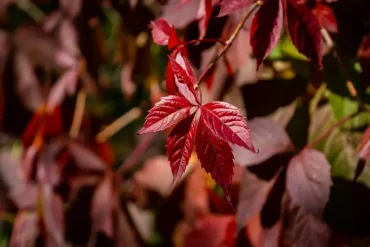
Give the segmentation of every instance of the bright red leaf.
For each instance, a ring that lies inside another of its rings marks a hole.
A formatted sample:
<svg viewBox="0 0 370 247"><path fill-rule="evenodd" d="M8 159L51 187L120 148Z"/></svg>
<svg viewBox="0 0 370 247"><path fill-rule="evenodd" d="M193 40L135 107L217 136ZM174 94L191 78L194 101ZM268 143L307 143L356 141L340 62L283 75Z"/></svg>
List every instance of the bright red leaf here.
<svg viewBox="0 0 370 247"><path fill-rule="evenodd" d="M319 217L321 217L324 211L324 209L329 198L331 182L331 172L330 174L331 167L326 159L324 154L316 150L310 149L304 149L302 152L292 158L288 166L286 178L286 188L291 197L292 201L297 205L304 208L306 212L313 214Z"/></svg>
<svg viewBox="0 0 370 247"><path fill-rule="evenodd" d="M303 54L310 59L320 68L322 68L322 44L321 29L320 25L314 15L309 8L303 5L299 4L297 0L286 0L286 11L288 30L293 43L299 52Z"/></svg>
<svg viewBox="0 0 370 247"><path fill-rule="evenodd" d="M206 33L207 28L212 12L212 0L200 0L200 5L199 7L197 16L199 21L198 25L199 27L199 32L200 34L199 39L203 39Z"/></svg>
<svg viewBox="0 0 370 247"><path fill-rule="evenodd" d="M184 97L171 95L166 97L162 97L160 101L152 108L150 109L145 121L144 125L138 133L141 134L152 132L156 132L164 130L171 127L175 125L183 119L191 114L190 111L198 107L193 105Z"/></svg>
<svg viewBox="0 0 370 247"><path fill-rule="evenodd" d="M316 3L316 5L314 9L312 10L318 21L321 26L330 32L335 33L339 32L338 31L338 28L337 21L332 9L328 6L325 5L321 3Z"/></svg>
<svg viewBox="0 0 370 247"><path fill-rule="evenodd" d="M257 61L257 70L263 60L270 54L272 50L277 44L281 35L283 24L283 8L281 0L266 0L260 8L254 17L252 22L250 34L250 40L253 52L253 54Z"/></svg>
<svg viewBox="0 0 370 247"><path fill-rule="evenodd" d="M174 177L173 182L173 187L180 178L184 172L191 156L195 139L196 129L196 119L194 118L195 114L193 114L180 121L176 126L171 132L167 139L167 145L166 143L167 150L167 154L169 158L170 164Z"/></svg>
<svg viewBox="0 0 370 247"><path fill-rule="evenodd" d="M157 44L163 46L169 45L168 44L168 43L172 27L171 29L171 27L165 19L161 18L153 22L152 23L152 33L153 41Z"/></svg>

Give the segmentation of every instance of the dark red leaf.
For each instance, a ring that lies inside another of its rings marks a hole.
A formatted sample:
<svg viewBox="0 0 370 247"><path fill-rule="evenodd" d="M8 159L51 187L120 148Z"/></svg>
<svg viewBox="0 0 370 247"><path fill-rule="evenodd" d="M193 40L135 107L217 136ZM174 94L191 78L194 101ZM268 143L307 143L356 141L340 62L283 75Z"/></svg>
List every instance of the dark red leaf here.
<svg viewBox="0 0 370 247"><path fill-rule="evenodd" d="M172 187L174 187L184 172L191 156L195 139L196 130L197 126L196 124L195 113L187 117L177 124L168 137L166 145L167 149L167 155L168 155L173 176L173 182Z"/></svg>
<svg viewBox="0 0 370 247"><path fill-rule="evenodd" d="M370 34L366 34L362 39L361 45L360 46L358 50L358 55L357 53L362 70L361 75L362 82L366 87L370 85L370 38Z"/></svg>
<svg viewBox="0 0 370 247"><path fill-rule="evenodd" d="M280 38L282 30L283 24L283 8L281 0L266 0L260 8L254 17L252 21L251 29L250 34L250 40L253 52L253 54L257 61L257 69L258 69L263 60L270 54L272 50L277 44Z"/></svg>
<svg viewBox="0 0 370 247"><path fill-rule="evenodd" d="M198 10L197 17L199 21L198 23L200 36L199 35L199 39L203 39L206 33L207 28L212 12L212 0L200 0L200 5Z"/></svg>
<svg viewBox="0 0 370 247"><path fill-rule="evenodd" d="M170 49L170 50L177 46L181 43L177 35L176 31L174 27L172 27L170 31L168 42L168 49Z"/></svg>
<svg viewBox="0 0 370 247"><path fill-rule="evenodd" d="M250 137L249 129L246 122L245 118L241 115L241 111L236 107L232 105L225 102L220 102L218 101L205 104L201 108L201 117L204 121L205 125L215 136L233 144L235 144L245 148L253 152L256 152L254 146Z"/></svg>
<svg viewBox="0 0 370 247"><path fill-rule="evenodd" d="M11 237L9 247L26 247L33 246L39 233L38 224L39 218L37 212L31 211L20 211L17 215L14 223Z"/></svg>
<svg viewBox="0 0 370 247"><path fill-rule="evenodd" d="M116 246L119 247L126 246L135 247L139 247L140 245L137 240L136 237L135 231L131 228L130 224L129 224L127 216L125 212L124 213L120 207L117 211L117 232L116 236L117 240Z"/></svg>
<svg viewBox="0 0 370 247"><path fill-rule="evenodd" d="M322 68L322 44L321 29L320 25L313 14L309 8L304 5L299 4L297 0L286 0L286 10L288 29L291 38L293 43L299 52L303 54L310 59L320 68Z"/></svg>
<svg viewBox="0 0 370 247"><path fill-rule="evenodd" d="M304 149L302 152L292 158L288 166L286 178L286 188L291 197L292 201L297 205L305 209L306 212L313 214L319 217L321 217L329 197L331 183L331 174L330 172L331 168L324 154L316 150L310 149Z"/></svg>
<svg viewBox="0 0 370 247"><path fill-rule="evenodd" d="M206 83L208 89L211 89L213 85L215 75L216 63L208 72L204 80Z"/></svg>
<svg viewBox="0 0 370 247"><path fill-rule="evenodd" d="M112 238L114 233L113 230L113 212L116 204L116 200L113 188L112 179L112 174L107 173L103 181L100 183L96 189L92 199L91 212L91 218L94 230L103 232L107 236Z"/></svg>
<svg viewBox="0 0 370 247"><path fill-rule="evenodd" d="M212 177L216 182L216 183L222 187L229 201L230 201L230 197L228 194L228 186L232 184L233 169L234 167L232 150L231 149L227 142L214 135L213 132L206 128L205 121L205 116L202 116L199 120L198 126L196 134L196 152L202 166L206 172L210 173Z"/></svg>
<svg viewBox="0 0 370 247"><path fill-rule="evenodd" d="M175 81L174 74L172 68L171 61L169 61L167 65L166 72L166 87L168 94L173 95L174 95L178 94L178 90L176 86Z"/></svg>
<svg viewBox="0 0 370 247"><path fill-rule="evenodd" d="M337 21L332 9L328 6L321 3L316 3L316 5L314 9L312 10L318 21L321 26L330 32L335 33L339 32L338 31L338 28Z"/></svg>
<svg viewBox="0 0 370 247"><path fill-rule="evenodd" d="M279 243L280 242L279 240L282 229L282 225L280 221L277 222L277 223L270 228L264 228L260 236L258 246L278 247L280 246Z"/></svg>
<svg viewBox="0 0 370 247"><path fill-rule="evenodd" d="M195 105L200 103L200 98L198 93L194 88L196 80L194 73L188 60L181 55L182 54L177 54L176 59L176 60L170 56L169 56L171 67L173 71L175 78L175 85L176 85L178 89L180 94L184 96L188 101Z"/></svg>
<svg viewBox="0 0 370 247"><path fill-rule="evenodd" d="M163 46L165 46L169 44L169 39L171 32L171 27L165 19L161 18L153 22L154 21L151 22L152 26L152 33L153 41L157 44Z"/></svg>
<svg viewBox="0 0 370 247"><path fill-rule="evenodd" d="M198 107L193 105L183 97L179 96L171 95L166 97L162 97L160 101L152 108L150 109L145 122L138 134L142 134L152 132L157 132L171 127L175 125L183 119L191 114L190 111Z"/></svg>
<svg viewBox="0 0 370 247"><path fill-rule="evenodd" d="M108 167L106 163L98 156L91 150L78 143L74 142L70 142L68 145L69 149L69 151L77 166L78 167L82 169L91 170L102 171L106 169Z"/></svg>
<svg viewBox="0 0 370 247"><path fill-rule="evenodd" d="M222 16L230 14L251 4L252 2L253 4L253 0L222 0L221 5L221 9L219 15L220 16Z"/></svg>

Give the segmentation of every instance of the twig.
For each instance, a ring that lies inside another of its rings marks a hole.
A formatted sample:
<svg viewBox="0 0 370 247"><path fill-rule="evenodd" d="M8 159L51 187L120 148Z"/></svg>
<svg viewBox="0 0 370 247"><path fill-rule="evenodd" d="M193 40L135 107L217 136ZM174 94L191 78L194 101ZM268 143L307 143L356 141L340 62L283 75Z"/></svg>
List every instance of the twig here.
<svg viewBox="0 0 370 247"><path fill-rule="evenodd" d="M306 146L309 148L313 148L330 134L333 130L346 122L350 120L361 112L360 110L357 111L341 119L336 122L331 126L323 133L318 137Z"/></svg>
<svg viewBox="0 0 370 247"><path fill-rule="evenodd" d="M32 19L37 22L41 21L45 16L45 14L39 9L37 5L36 5L30 0L19 0L21 1L16 1L17 6L24 11L27 12Z"/></svg>
<svg viewBox="0 0 370 247"><path fill-rule="evenodd" d="M246 14L238 25L233 33L225 43L225 45L222 49L220 53L213 58L215 59L213 59L202 73L199 78L196 84L198 86L203 80L212 67L213 67L220 57L222 57L226 51L230 48L234 41L237 36L243 27L245 23L256 9L262 5L264 3L263 2L259 0L254 3L250 9Z"/></svg>
<svg viewBox="0 0 370 247"><path fill-rule="evenodd" d="M360 109L364 109L364 104L358 95L358 93L355 87L346 70L343 62L336 48L336 44L335 43L332 39L329 33L324 29L322 29L321 32L323 38L326 44L331 48L331 52L333 56L336 60L339 67L346 79L346 86L351 96L356 99L359 105Z"/></svg>
<svg viewBox="0 0 370 247"><path fill-rule="evenodd" d="M116 133L123 128L133 121L137 119L142 115L142 111L140 107L137 107L133 108L117 119L99 133L97 134L95 138L97 142L103 142L105 141Z"/></svg>
<svg viewBox="0 0 370 247"><path fill-rule="evenodd" d="M72 123L69 135L72 138L77 138L80 130L83 118L86 101L87 94L85 90L81 89L83 90L80 90L77 96L76 105Z"/></svg>

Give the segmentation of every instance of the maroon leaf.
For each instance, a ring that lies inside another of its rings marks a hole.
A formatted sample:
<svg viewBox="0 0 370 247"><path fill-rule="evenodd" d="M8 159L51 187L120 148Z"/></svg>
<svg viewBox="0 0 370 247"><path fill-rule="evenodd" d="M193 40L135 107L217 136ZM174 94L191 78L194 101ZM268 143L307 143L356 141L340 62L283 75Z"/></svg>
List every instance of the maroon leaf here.
<svg viewBox="0 0 370 247"><path fill-rule="evenodd" d="M206 128L205 121L205 116L202 116L199 120L198 127L196 133L196 152L202 166L206 172L210 173L212 177L216 182L216 183L222 187L229 201L231 200L228 194L228 186L232 184L233 169L234 167L232 150L231 149L227 142L214 135L213 132Z"/></svg>
<svg viewBox="0 0 370 247"><path fill-rule="evenodd" d="M318 21L321 26L330 32L335 33L339 32L338 31L338 28L337 21L332 9L328 6L325 5L321 3L316 3L316 5L314 9L312 10Z"/></svg>
<svg viewBox="0 0 370 247"><path fill-rule="evenodd" d="M303 5L299 4L297 0L286 0L286 10L288 29L291 38L293 43L299 52L303 54L310 59L320 68L322 68L322 47L321 28L318 22L313 14L309 8Z"/></svg>
<svg viewBox="0 0 370 247"><path fill-rule="evenodd" d="M330 172L331 168L323 153L312 149L304 149L302 152L292 158L288 166L287 172L286 185L287 190L290 195L293 202L297 205L304 208L306 212L313 214L319 217L321 217L329 197L331 182L331 174Z"/></svg>
<svg viewBox="0 0 370 247"><path fill-rule="evenodd" d="M247 122L251 132L251 138L255 147L260 151L256 154L251 153L242 148L235 146L233 150L236 162L240 165L244 166L257 165L265 161L271 157L277 154L288 151L294 151L294 146L284 128L272 120L268 118L264 118L255 118Z"/></svg>
<svg viewBox="0 0 370 247"><path fill-rule="evenodd" d="M293 215L288 230L289 236L293 246L306 247L316 246L314 247L324 247L329 246L329 242L331 233L330 229L325 223L311 215L305 212L303 208L295 207L291 210L290 214Z"/></svg>
<svg viewBox="0 0 370 247"><path fill-rule="evenodd" d="M241 180L241 188L239 198L239 204L238 204L236 217L237 229L239 231L248 224L251 219L262 210L263 206L264 205L270 190L275 181L275 178L270 181L265 181L258 178L257 176L245 169L243 176Z"/></svg>
<svg viewBox="0 0 370 247"><path fill-rule="evenodd" d="M370 38L370 34L366 34L362 39L362 40L361 44L358 50L358 56L360 64L362 69L361 76L362 82L365 86L369 86L370 84Z"/></svg>
<svg viewBox="0 0 370 247"><path fill-rule="evenodd" d="M154 21L151 22L152 26L152 33L153 41L157 44L163 46L164 46L168 45L168 43L172 27L171 29L171 27L165 19L161 18L153 22Z"/></svg>
<svg viewBox="0 0 370 247"><path fill-rule="evenodd" d="M221 4L221 8L219 16L222 16L230 14L237 11L238 10L249 5L254 1L252 0L222 0Z"/></svg>
<svg viewBox="0 0 370 247"><path fill-rule="evenodd" d="M197 16L199 20L198 27L199 25L199 32L200 34L199 39L203 39L206 33L206 31L212 12L212 0L200 0L200 5L199 7Z"/></svg>
<svg viewBox="0 0 370 247"><path fill-rule="evenodd" d="M112 238L114 233L113 230L113 212L115 207L116 201L113 189L112 178L112 174L107 173L103 181L97 187L92 199L91 212L91 217L94 230L103 232L108 237Z"/></svg>
<svg viewBox="0 0 370 247"><path fill-rule="evenodd" d="M178 94L178 90L176 86L175 81L174 74L172 68L171 61L169 61L167 65L166 72L166 88L169 95L174 95Z"/></svg>
<svg viewBox="0 0 370 247"><path fill-rule="evenodd" d="M42 188L42 195L43 201L42 208L43 212L42 214L43 218L43 222L44 222L47 235L46 246L52 247L53 246L65 246L64 235L64 209L62 200L59 195L55 194L51 186L46 184Z"/></svg>
<svg viewBox="0 0 370 247"><path fill-rule="evenodd" d="M17 215L14 223L11 237L9 247L29 247L34 246L36 239L39 234L38 224L39 218L37 212L31 211L20 211Z"/></svg>
<svg viewBox="0 0 370 247"><path fill-rule="evenodd" d="M279 243L279 239L282 229L282 225L280 221L274 225L270 228L264 228L260 236L258 246L279 247L280 246Z"/></svg>
<svg viewBox="0 0 370 247"><path fill-rule="evenodd" d="M132 247L136 247L140 246L135 236L136 236L134 230L131 228L126 215L125 212L124 213L120 207L117 212L117 230L116 239L117 237L116 245L117 247L128 246Z"/></svg>
<svg viewBox="0 0 370 247"><path fill-rule="evenodd" d="M175 125L183 119L192 113L190 111L198 107L193 105L183 97L171 95L166 97L162 97L160 101L152 108L150 109L145 122L138 134L142 134L152 132L157 132L171 127Z"/></svg>
<svg viewBox="0 0 370 247"><path fill-rule="evenodd" d="M82 145L75 142L71 142L67 145L69 146L69 151L77 166L82 169L91 170L102 171L106 169L107 167L106 163L103 160L90 150Z"/></svg>
<svg viewBox="0 0 370 247"><path fill-rule="evenodd" d="M256 152L253 145L245 118L241 115L241 111L236 107L232 105L225 102L220 102L218 101L205 104L201 108L201 118L203 119L206 126L215 136L231 143L238 145L247 149L253 152Z"/></svg>
<svg viewBox="0 0 370 247"><path fill-rule="evenodd" d="M173 176L173 182L172 187L174 187L184 172L187 165L191 156L195 139L196 129L196 124L195 113L187 117L177 124L175 128L171 132L167 139L166 148L167 146L167 155L168 155Z"/></svg>
<svg viewBox="0 0 370 247"><path fill-rule="evenodd" d="M281 0L266 0L260 8L254 17L252 22L250 34L250 40L253 52L253 54L257 61L257 70L263 60L270 54L272 50L277 44L279 40L282 31L283 23L283 8Z"/></svg>

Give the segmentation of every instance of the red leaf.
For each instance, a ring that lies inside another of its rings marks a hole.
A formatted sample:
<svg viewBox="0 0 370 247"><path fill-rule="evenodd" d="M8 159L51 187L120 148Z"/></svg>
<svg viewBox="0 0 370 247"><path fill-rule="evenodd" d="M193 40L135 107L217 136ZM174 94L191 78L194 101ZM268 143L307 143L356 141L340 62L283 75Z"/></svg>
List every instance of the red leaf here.
<svg viewBox="0 0 370 247"><path fill-rule="evenodd" d="M177 35L176 31L174 27L172 27L169 35L168 42L168 49L172 49L181 43Z"/></svg>
<svg viewBox="0 0 370 247"><path fill-rule="evenodd" d="M286 188L291 197L292 201L297 205L304 208L306 212L313 214L319 217L321 217L329 197L331 182L331 174L330 172L331 168L323 153L312 149L304 149L302 152L292 158L288 166L286 178Z"/></svg>
<svg viewBox="0 0 370 247"><path fill-rule="evenodd" d="M174 75L172 68L171 61L169 61L167 65L166 72L166 87L168 94L173 95L174 95L178 94L178 90L175 84L175 80Z"/></svg>
<svg viewBox="0 0 370 247"><path fill-rule="evenodd" d="M153 22L154 21L151 22L152 26L152 33L153 41L157 44L163 46L165 46L169 44L169 39L171 32L171 27L165 19L161 18Z"/></svg>
<svg viewBox="0 0 370 247"><path fill-rule="evenodd" d="M25 211L20 211L17 215L14 223L11 237L9 246L12 247L23 247L33 246L39 233L38 224L39 219L37 213L38 212L30 211L31 212Z"/></svg>
<svg viewBox="0 0 370 247"><path fill-rule="evenodd" d="M292 206L291 205L292 209L290 209L291 218L290 226L287 231L291 240L292 246L307 247L315 246L316 247L324 247L329 246L329 242L331 234L330 228L322 221L309 214L304 211L304 209L296 206Z"/></svg>
<svg viewBox="0 0 370 247"><path fill-rule="evenodd" d="M59 35L59 41L61 44L62 48L70 54L73 55L78 55L80 54L79 43L79 36L77 31L71 20L65 19L61 22L61 23L59 27L59 32L58 37ZM80 1L82 0L79 0L76 2Z"/></svg>
<svg viewBox="0 0 370 247"><path fill-rule="evenodd" d="M187 117L177 124L168 137L166 145L167 149L167 155L168 155L173 176L173 182L172 187L174 187L184 172L191 156L195 139L196 129L196 121L194 117L195 113Z"/></svg>
<svg viewBox="0 0 370 247"><path fill-rule="evenodd" d="M254 1L252 0L222 0L221 5L221 9L219 15L220 16L222 16L230 14L249 5Z"/></svg>
<svg viewBox="0 0 370 247"><path fill-rule="evenodd" d="M171 67L175 77L175 83L181 95L182 95L190 102L195 105L200 103L200 98L197 91L194 88L196 80L194 73L188 60L181 55L182 54L177 54L176 59L176 60L169 56Z"/></svg>
<svg viewBox="0 0 370 247"><path fill-rule="evenodd" d="M108 167L104 161L92 151L82 145L75 142L71 142L68 144L69 150L69 151L77 166L78 167L82 169L91 170L102 171L106 169Z"/></svg>
<svg viewBox="0 0 370 247"><path fill-rule="evenodd" d="M91 212L91 217L93 225L93 230L103 232L107 236L111 238L113 237L113 212L115 205L115 198L112 181L112 174L108 173L105 177L103 181L100 183L96 189L92 199Z"/></svg>
<svg viewBox="0 0 370 247"><path fill-rule="evenodd" d="M260 151L256 154L253 154L240 147L233 147L233 151L234 153L236 162L240 165L244 166L257 165L265 161L271 157L277 154L288 151L294 151L294 146L284 128L272 120L268 118L258 117L259 118L254 118L247 123L251 131L251 138L255 147Z"/></svg>
<svg viewBox="0 0 370 247"><path fill-rule="evenodd" d="M245 170L242 179L241 188L239 198L239 204L238 204L236 217L237 229L239 231L248 224L253 217L261 211L266 201L269 192L276 179L275 178L270 181L265 181L260 179L255 175L246 169Z"/></svg>
<svg viewBox="0 0 370 247"><path fill-rule="evenodd" d="M207 28L212 12L212 0L200 0L200 5L198 10L197 17L199 20L198 27L199 25L199 32L200 34L199 39L203 39L205 36Z"/></svg>
<svg viewBox="0 0 370 247"><path fill-rule="evenodd" d="M198 107L193 105L187 100L184 97L171 95L166 97L162 97L161 100L154 107L150 109L145 122L138 134L142 134L152 132L157 132L171 127L175 125L183 119L191 114L190 111Z"/></svg>
<svg viewBox="0 0 370 247"><path fill-rule="evenodd" d="M253 52L253 54L257 61L257 69L265 58L270 54L272 50L277 44L279 40L282 31L283 23L283 8L281 0L266 0L260 8L254 17L252 22L250 34L250 40Z"/></svg>
<svg viewBox="0 0 370 247"><path fill-rule="evenodd" d="M73 18L77 16L80 12L82 7L82 0L60 0L60 6L64 13L67 14L68 14L69 17L73 17Z"/></svg>
<svg viewBox="0 0 370 247"><path fill-rule="evenodd" d="M320 68L322 68L322 46L321 29L320 25L313 14L309 8L303 5L298 4L297 0L286 0L286 10L288 29L291 38L293 43L299 52L303 54L310 59Z"/></svg>
<svg viewBox="0 0 370 247"><path fill-rule="evenodd" d="M339 32L338 31L338 28L337 21L332 9L330 7L320 3L316 3L316 5L314 9L312 10L318 21L321 26L330 32L335 33Z"/></svg>
<svg viewBox="0 0 370 247"><path fill-rule="evenodd" d="M370 158L370 127L368 127L364 133L360 144L359 145L357 149L360 153L360 158L366 160L364 161L368 161Z"/></svg>
<svg viewBox="0 0 370 247"><path fill-rule="evenodd" d="M238 145L247 149L253 152L256 152L253 145L250 135L246 120L241 114L240 109L232 105L225 102L218 102L212 102L202 106L201 109L201 118L203 119L206 126L215 136L231 143Z"/></svg>
<svg viewBox="0 0 370 247"><path fill-rule="evenodd" d="M227 142L221 139L215 135L206 127L205 122L206 121L203 115L199 120L198 126L196 134L196 152L202 166L206 172L210 173L212 177L216 182L216 183L222 187L229 201L230 201L230 197L228 194L228 187L232 182L233 170L234 166L233 159L233 155L230 147Z"/></svg>
<svg viewBox="0 0 370 247"><path fill-rule="evenodd" d="M282 229L282 225L281 221L278 221L277 223L270 228L264 228L260 236L259 243L258 241L258 246L278 247L280 246L279 243L280 242L279 240Z"/></svg>
<svg viewBox="0 0 370 247"><path fill-rule="evenodd" d="M135 231L133 230L128 221L129 221L127 217L125 211L124 213L120 207L117 211L117 225L116 246L119 247L126 246L135 247L139 247L140 245L137 240Z"/></svg>

